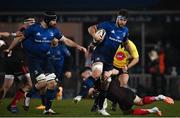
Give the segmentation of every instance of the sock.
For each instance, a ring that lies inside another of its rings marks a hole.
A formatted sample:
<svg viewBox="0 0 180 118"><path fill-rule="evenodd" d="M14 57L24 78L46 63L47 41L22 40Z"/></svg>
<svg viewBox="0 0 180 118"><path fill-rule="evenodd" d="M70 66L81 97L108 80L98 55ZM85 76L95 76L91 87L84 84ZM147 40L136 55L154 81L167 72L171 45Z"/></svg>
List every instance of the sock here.
<svg viewBox="0 0 180 118"><path fill-rule="evenodd" d="M147 96L143 98L143 103L146 104L150 104L155 101L156 101L155 97L153 96Z"/></svg>
<svg viewBox="0 0 180 118"><path fill-rule="evenodd" d="M46 94L46 99L45 108L46 106L45 110L49 110L50 109L52 104L52 100L54 99L56 95L55 94L55 90L53 89L54 90L47 89Z"/></svg>
<svg viewBox="0 0 180 118"><path fill-rule="evenodd" d="M95 98L94 103L94 105L98 105L99 101L99 95Z"/></svg>
<svg viewBox="0 0 180 118"><path fill-rule="evenodd" d="M15 97L14 98L11 102L10 105L12 106L16 106L16 104L20 99L24 97L24 93L26 93L21 89L19 89L16 93Z"/></svg>
<svg viewBox="0 0 180 118"><path fill-rule="evenodd" d="M106 97L107 91L102 90L99 95L99 103L98 103L100 111L102 108L103 110L103 105Z"/></svg>
<svg viewBox="0 0 180 118"><path fill-rule="evenodd" d="M45 106L46 102L46 95L40 95L41 97L41 101L43 106Z"/></svg>
<svg viewBox="0 0 180 118"><path fill-rule="evenodd" d="M144 115L149 114L149 111L145 109L134 109L133 111L133 115Z"/></svg>

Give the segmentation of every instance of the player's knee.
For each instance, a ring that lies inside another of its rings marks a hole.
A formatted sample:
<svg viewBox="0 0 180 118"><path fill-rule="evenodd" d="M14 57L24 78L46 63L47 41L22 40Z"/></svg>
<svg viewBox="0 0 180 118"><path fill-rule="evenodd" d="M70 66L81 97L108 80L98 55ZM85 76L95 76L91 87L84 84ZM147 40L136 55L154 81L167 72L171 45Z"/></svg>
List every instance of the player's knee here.
<svg viewBox="0 0 180 118"><path fill-rule="evenodd" d="M88 92L88 96L92 96L95 90L94 88L90 88Z"/></svg>
<svg viewBox="0 0 180 118"><path fill-rule="evenodd" d="M41 74L39 75L35 78L38 83L45 81L46 81L46 77L45 74Z"/></svg>
<svg viewBox="0 0 180 118"><path fill-rule="evenodd" d="M93 64L92 67L92 74L93 78L97 78L96 79L100 77L103 71L103 64L101 62L97 62Z"/></svg>
<svg viewBox="0 0 180 118"><path fill-rule="evenodd" d="M5 79L14 80L15 76L14 78L14 75L5 75Z"/></svg>
<svg viewBox="0 0 180 118"><path fill-rule="evenodd" d="M39 89L43 88L47 86L46 76L44 74L40 74L40 75L36 77L37 83L36 82L36 87Z"/></svg>
<svg viewBox="0 0 180 118"><path fill-rule="evenodd" d="M140 98L140 97L136 95L135 99L134 100L134 104L140 106L144 105L142 98Z"/></svg>
<svg viewBox="0 0 180 118"><path fill-rule="evenodd" d="M48 75L47 74L46 78L48 86L47 85L48 89L54 89L55 88L57 84L55 80L56 76L54 73L52 73Z"/></svg>

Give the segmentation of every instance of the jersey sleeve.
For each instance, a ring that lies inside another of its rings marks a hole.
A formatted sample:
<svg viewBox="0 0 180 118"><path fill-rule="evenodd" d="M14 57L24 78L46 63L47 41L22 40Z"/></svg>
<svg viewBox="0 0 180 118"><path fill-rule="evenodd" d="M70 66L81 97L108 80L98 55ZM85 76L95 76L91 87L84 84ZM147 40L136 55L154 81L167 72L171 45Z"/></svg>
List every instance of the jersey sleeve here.
<svg viewBox="0 0 180 118"><path fill-rule="evenodd" d="M60 41L63 36L62 32L58 29L56 28L54 32L55 33L54 37L55 35L55 38L59 39Z"/></svg>
<svg viewBox="0 0 180 118"><path fill-rule="evenodd" d="M71 54L67 47L65 46L63 46L63 52L65 56L71 56Z"/></svg>
<svg viewBox="0 0 180 118"><path fill-rule="evenodd" d="M137 49L134 43L130 41L129 40L130 46L130 54L132 57L133 58L138 58L139 56L138 50Z"/></svg>
<svg viewBox="0 0 180 118"><path fill-rule="evenodd" d="M97 29L101 29L108 30L109 29L108 26L109 26L107 21L103 22L102 22L98 24L97 25Z"/></svg>
<svg viewBox="0 0 180 118"><path fill-rule="evenodd" d="M125 27L125 31L124 34L125 32L124 36L125 34L123 41L124 42L128 41L129 33L129 31L127 27Z"/></svg>
<svg viewBox="0 0 180 118"><path fill-rule="evenodd" d="M32 25L30 26L26 29L23 31L24 35L26 38L33 34L35 25Z"/></svg>

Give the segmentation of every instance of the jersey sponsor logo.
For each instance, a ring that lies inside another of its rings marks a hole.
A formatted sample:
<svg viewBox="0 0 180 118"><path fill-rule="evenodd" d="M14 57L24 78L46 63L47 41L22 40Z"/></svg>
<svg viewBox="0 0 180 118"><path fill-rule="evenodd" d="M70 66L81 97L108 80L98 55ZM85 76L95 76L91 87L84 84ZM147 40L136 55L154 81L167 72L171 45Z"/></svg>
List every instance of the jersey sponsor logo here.
<svg viewBox="0 0 180 118"><path fill-rule="evenodd" d="M46 40L47 38L48 37L43 37L43 40Z"/></svg>
<svg viewBox="0 0 180 118"><path fill-rule="evenodd" d="M121 60L120 61L124 59L125 59L125 54L122 52L118 52L116 55L117 60Z"/></svg>
<svg viewBox="0 0 180 118"><path fill-rule="evenodd" d="M51 41L49 40L45 40L48 38L44 37L43 40L41 40L35 39L34 41L38 43L51 43Z"/></svg>
<svg viewBox="0 0 180 118"><path fill-rule="evenodd" d="M110 40L115 41L121 43L122 43L122 41L118 39L111 37L109 37Z"/></svg>

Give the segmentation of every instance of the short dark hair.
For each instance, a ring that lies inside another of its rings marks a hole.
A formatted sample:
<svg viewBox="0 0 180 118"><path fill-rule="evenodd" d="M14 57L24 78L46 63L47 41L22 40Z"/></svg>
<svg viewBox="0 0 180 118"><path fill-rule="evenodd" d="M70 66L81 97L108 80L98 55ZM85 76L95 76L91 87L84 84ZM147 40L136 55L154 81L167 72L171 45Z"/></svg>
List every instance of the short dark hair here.
<svg viewBox="0 0 180 118"><path fill-rule="evenodd" d="M123 16L127 18L128 18L128 10L126 9L120 9L119 13L117 14Z"/></svg>
<svg viewBox="0 0 180 118"><path fill-rule="evenodd" d="M91 71L91 68L86 66L87 67L83 67L80 71L79 74L81 74L86 71L89 70Z"/></svg>

